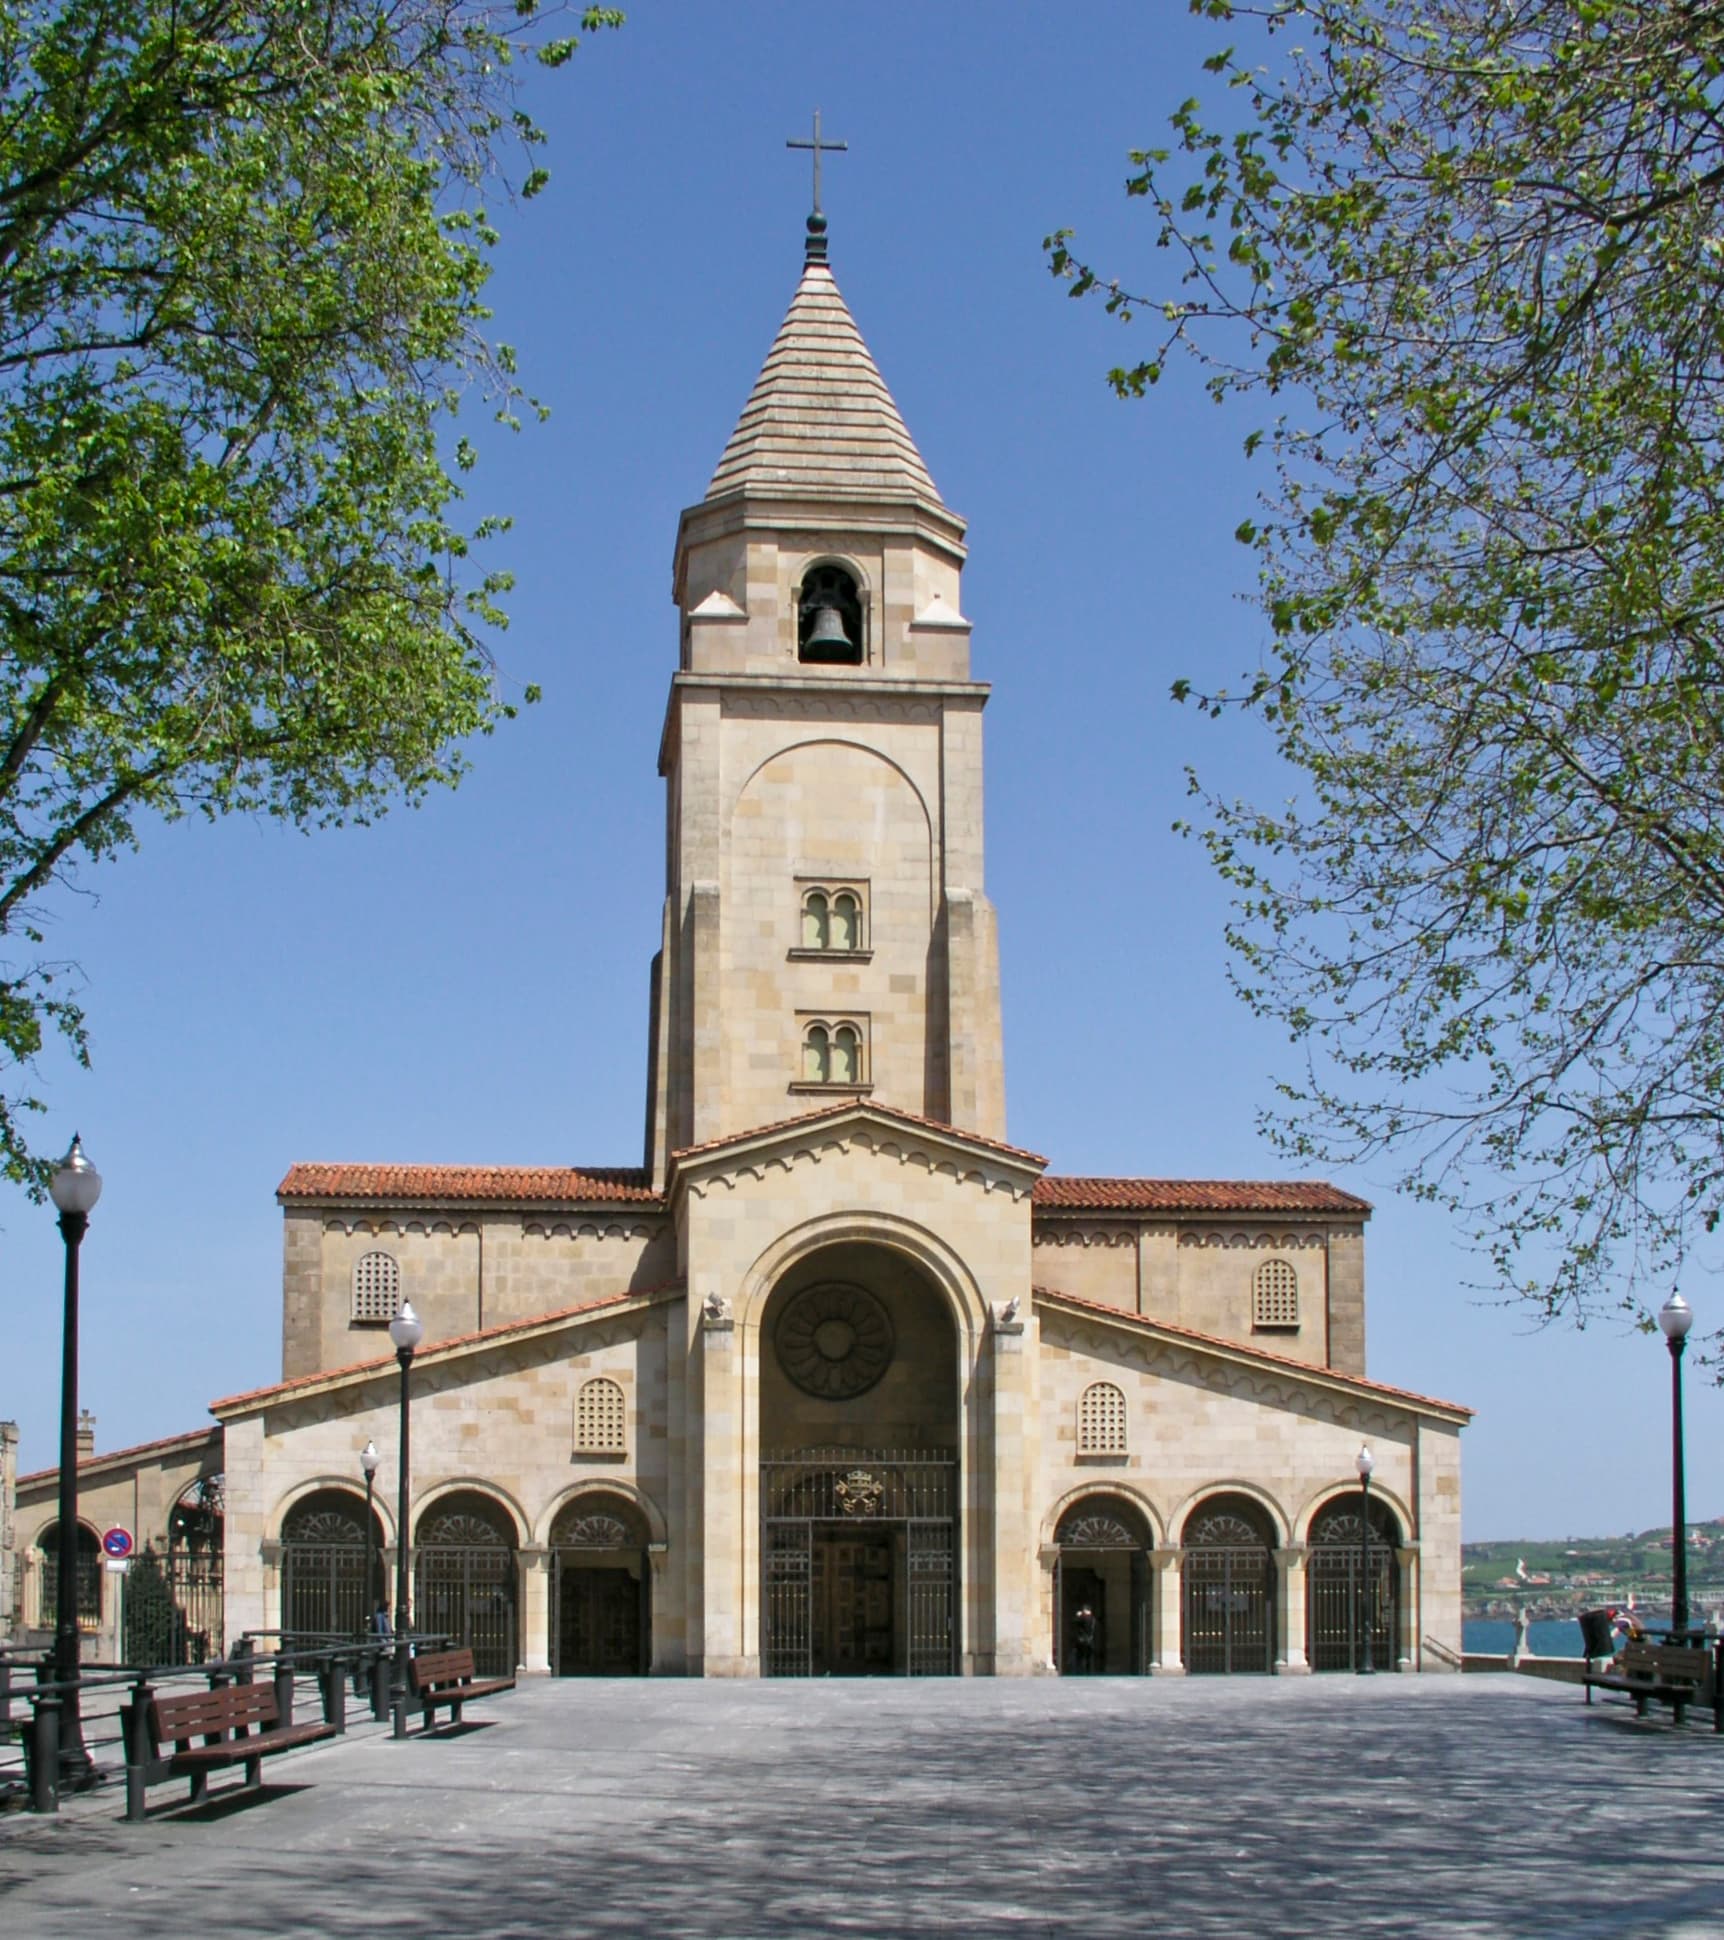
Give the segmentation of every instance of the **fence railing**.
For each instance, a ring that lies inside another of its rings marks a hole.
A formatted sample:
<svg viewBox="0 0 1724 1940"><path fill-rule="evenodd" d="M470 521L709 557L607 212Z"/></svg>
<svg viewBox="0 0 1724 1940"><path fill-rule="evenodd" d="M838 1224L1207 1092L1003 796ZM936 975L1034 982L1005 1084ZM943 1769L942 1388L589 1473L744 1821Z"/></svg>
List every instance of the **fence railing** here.
<svg viewBox="0 0 1724 1940"><path fill-rule="evenodd" d="M24 1804L36 1812L57 1812L65 1784L92 1790L126 1773L128 1818L142 1818L143 1770L150 1758L142 1737L128 1745L125 1733L128 1713L141 1734L149 1699L168 1688L209 1688L271 1680L281 1721L291 1724L299 1684L312 1685L325 1722L345 1732L348 1688L368 1702L373 1719L381 1722L390 1714L392 1670L399 1650L443 1648L457 1641L443 1632L412 1632L359 1639L312 1633L259 1632L243 1635L224 1658L194 1666L85 1663L76 1679L59 1680L51 1655L0 1648L0 1805ZM61 1727L67 1699L75 1697L88 1767L69 1778L61 1767Z"/></svg>

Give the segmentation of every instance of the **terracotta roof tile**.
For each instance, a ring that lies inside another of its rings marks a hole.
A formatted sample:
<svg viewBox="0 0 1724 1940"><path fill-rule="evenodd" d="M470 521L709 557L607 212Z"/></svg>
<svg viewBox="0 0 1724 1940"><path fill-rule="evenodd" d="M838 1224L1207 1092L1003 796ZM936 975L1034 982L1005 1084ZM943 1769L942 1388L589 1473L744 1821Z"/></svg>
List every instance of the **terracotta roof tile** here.
<svg viewBox="0 0 1724 1940"><path fill-rule="evenodd" d="M142 1456L162 1454L181 1447L187 1450L221 1437L220 1427L198 1429L119 1449L101 1452L78 1462L79 1474L111 1463L122 1463ZM20 1475L16 1480L20 1488L58 1474L57 1466Z"/></svg>
<svg viewBox="0 0 1724 1940"><path fill-rule="evenodd" d="M1253 1181L1075 1177L1044 1175L1033 1191L1035 1209L1051 1209L1183 1212L1279 1212L1334 1213L1352 1217L1369 1216L1371 1203L1321 1181Z"/></svg>
<svg viewBox="0 0 1724 1940"><path fill-rule="evenodd" d="M952 1137L1037 1167L1046 1165L1045 1156L953 1125L874 1102L846 1099L841 1102L684 1148L670 1155L673 1165L716 1152L730 1146L853 1113L863 1114Z"/></svg>
<svg viewBox="0 0 1724 1940"><path fill-rule="evenodd" d="M1207 1348L1224 1350L1229 1354L1368 1392L1380 1394L1402 1402L1470 1418L1475 1411L1460 1404L1328 1368L1225 1337L1216 1336L1049 1287L1032 1286L1032 1297L1106 1318L1144 1332L1187 1340Z"/></svg>
<svg viewBox="0 0 1724 1940"><path fill-rule="evenodd" d="M422 1343L415 1353L416 1360L506 1338L657 1294L683 1290L681 1280L646 1288L630 1290L458 1336ZM215 1400L209 1404L212 1413L235 1410L282 1395L351 1377L380 1372L394 1365L395 1357L392 1352L338 1368L323 1370Z"/></svg>
<svg viewBox="0 0 1724 1940"><path fill-rule="evenodd" d="M662 1204L641 1167L562 1167L301 1163L293 1165L277 1190L277 1197L382 1200L451 1200L520 1203L571 1203L616 1202Z"/></svg>

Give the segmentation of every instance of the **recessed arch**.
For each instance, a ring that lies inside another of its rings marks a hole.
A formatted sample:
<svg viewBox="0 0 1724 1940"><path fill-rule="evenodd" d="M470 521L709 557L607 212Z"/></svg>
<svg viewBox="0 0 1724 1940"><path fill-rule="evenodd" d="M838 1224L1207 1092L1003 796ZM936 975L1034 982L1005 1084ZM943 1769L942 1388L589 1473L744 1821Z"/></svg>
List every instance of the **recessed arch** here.
<svg viewBox="0 0 1724 1940"><path fill-rule="evenodd" d="M585 1497L610 1496L622 1499L644 1520L650 1544L663 1544L668 1540L666 1519L661 1508L651 1495L626 1477L597 1474L585 1477L558 1492L546 1505L537 1522L533 1541L540 1546L550 1546L552 1534L565 1510Z"/></svg>
<svg viewBox="0 0 1724 1940"><path fill-rule="evenodd" d="M1317 1517L1333 1503L1357 1500L1362 1492L1358 1483L1335 1482L1315 1492L1302 1507L1294 1523L1294 1542L1304 1543L1310 1541L1310 1530ZM1374 1505L1383 1505L1398 1526L1402 1546L1411 1539L1410 1533L1415 1526L1407 1505L1399 1493L1383 1485L1373 1476L1370 1493Z"/></svg>
<svg viewBox="0 0 1724 1940"><path fill-rule="evenodd" d="M931 852L934 823L923 792L909 772L898 762L875 745L840 733L826 733L780 744L760 760L738 787L730 808L731 819L750 792L770 768L801 752L829 748L843 748L866 756L901 780L912 795L921 813Z"/></svg>
<svg viewBox="0 0 1724 1940"><path fill-rule="evenodd" d="M278 1498L268 1524L269 1536L282 1541L291 1513L309 1498L324 1492L351 1497L357 1504L356 1516L362 1524L366 1493L363 1485L344 1475L323 1474L304 1479L290 1487ZM380 1541L388 1545L396 1539L386 1490L380 1487L373 1490L372 1510Z"/></svg>
<svg viewBox="0 0 1724 1940"><path fill-rule="evenodd" d="M450 1513L450 1497L470 1496L498 1518L500 1527L506 1526L512 1547L519 1547L529 1540L530 1521L515 1498L494 1481L479 1477L445 1477L429 1487L414 1505L412 1512L415 1546L422 1540L421 1532L429 1517L439 1513Z"/></svg>
<svg viewBox="0 0 1724 1940"><path fill-rule="evenodd" d="M987 1324L987 1308L978 1283L961 1256L931 1229L885 1212L844 1211L816 1216L774 1239L743 1274L737 1300L737 1323L757 1338L766 1303L785 1277L814 1254L839 1244L877 1245L900 1254L920 1268L945 1300L962 1343L973 1351Z"/></svg>
<svg viewBox="0 0 1724 1940"><path fill-rule="evenodd" d="M1151 1547L1159 1546L1159 1532L1166 1526L1148 1494L1130 1481L1109 1477L1105 1482L1093 1480L1074 1485L1058 1496L1045 1512L1040 1527L1039 1542L1044 1548L1055 1543L1060 1526L1073 1508L1087 1500L1102 1497L1116 1498L1128 1506L1143 1522Z"/></svg>
<svg viewBox="0 0 1724 1940"><path fill-rule="evenodd" d="M1170 1510L1166 1525L1173 1541L1183 1543L1187 1526L1195 1510L1211 1499L1224 1496L1239 1496L1247 1499L1268 1518L1274 1546L1284 1546L1289 1539L1290 1520L1278 1500L1257 1483L1235 1478L1222 1478L1206 1484L1187 1495Z"/></svg>

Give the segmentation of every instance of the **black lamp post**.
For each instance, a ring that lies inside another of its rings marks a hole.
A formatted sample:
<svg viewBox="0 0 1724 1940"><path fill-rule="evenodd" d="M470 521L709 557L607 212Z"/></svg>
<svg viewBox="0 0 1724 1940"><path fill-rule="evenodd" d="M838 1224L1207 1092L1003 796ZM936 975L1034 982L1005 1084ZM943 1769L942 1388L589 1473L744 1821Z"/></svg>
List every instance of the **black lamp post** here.
<svg viewBox="0 0 1724 1940"><path fill-rule="evenodd" d="M423 1328L409 1303L404 1301L388 1327L400 1369L396 1599L394 1618L396 1638L393 1699L393 1737L403 1740L407 1734L407 1686L408 1634L411 1624L408 1562L409 1538L410 1374L414 1353L423 1335Z"/></svg>
<svg viewBox="0 0 1724 1940"><path fill-rule="evenodd" d="M58 1577L56 1597L55 1680L63 1686L61 1708L61 1782L87 1782L95 1768L82 1739L78 1682L81 1661L78 1622L78 1485L77 1464L79 1252L90 1214L99 1200L102 1182L75 1136L70 1149L49 1181L49 1193L60 1215L58 1223L65 1245L61 1427L58 1484Z"/></svg>
<svg viewBox="0 0 1724 1940"><path fill-rule="evenodd" d="M1370 1482L1375 1460L1368 1445L1361 1445L1355 1464L1361 1485L1361 1581L1360 1598L1362 1649L1357 1671L1361 1675L1374 1674L1373 1649L1374 1607L1370 1531Z"/></svg>
<svg viewBox="0 0 1724 1940"><path fill-rule="evenodd" d="M1689 1620L1686 1569L1685 1487L1681 1376L1681 1361L1687 1334L1692 1323L1692 1311L1679 1292L1673 1292L1659 1312L1658 1323L1665 1336L1671 1357L1672 1401L1673 1519L1672 1527L1673 1581L1671 1628L1673 1637L1686 1633Z"/></svg>
<svg viewBox="0 0 1724 1940"><path fill-rule="evenodd" d="M373 1503L375 1479L381 1458L373 1440L368 1440L359 1458L366 1484L366 1506L365 1537L367 1548L366 1607L364 1614L364 1628L368 1634L375 1629L375 1615L380 1586L377 1581L377 1560Z"/></svg>

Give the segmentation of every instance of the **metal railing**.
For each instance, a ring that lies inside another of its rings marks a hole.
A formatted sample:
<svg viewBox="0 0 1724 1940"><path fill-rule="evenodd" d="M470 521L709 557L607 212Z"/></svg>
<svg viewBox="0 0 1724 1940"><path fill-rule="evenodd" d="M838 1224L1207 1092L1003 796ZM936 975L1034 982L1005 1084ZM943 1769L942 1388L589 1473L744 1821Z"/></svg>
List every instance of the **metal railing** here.
<svg viewBox="0 0 1724 1940"><path fill-rule="evenodd" d="M77 1697L82 1739L92 1763L75 1782L78 1790L105 1785L125 1769L128 1820L142 1820L147 1769L154 1760L148 1729L149 1702L165 1687L217 1689L267 1680L273 1683L280 1724L291 1725L300 1682L312 1684L325 1721L339 1734L346 1731L348 1690L368 1700L373 1721L389 1718L397 1649L445 1648L455 1641L445 1633L427 1631L357 1639L317 1633L263 1632L242 1634L225 1657L196 1666L86 1663L75 1680L58 1680L51 1655L0 1648L0 1806L23 1804L35 1812L57 1813L66 1779L61 1760L61 1721L67 1697Z"/></svg>

